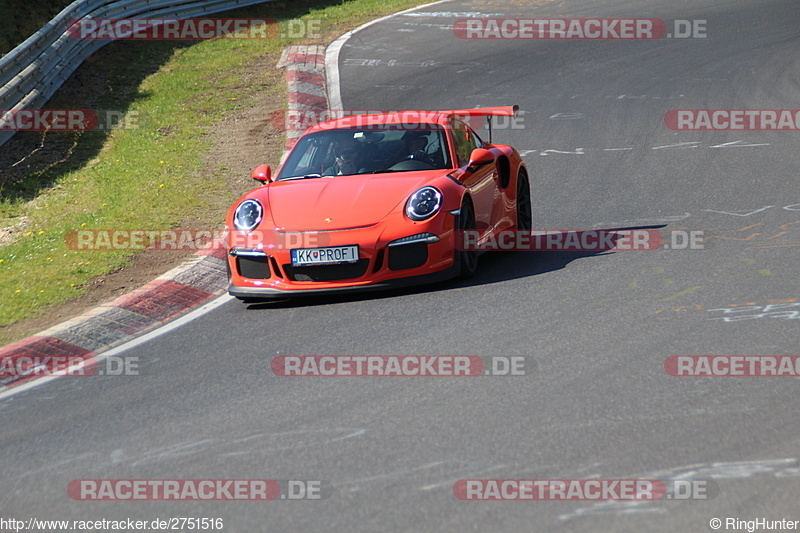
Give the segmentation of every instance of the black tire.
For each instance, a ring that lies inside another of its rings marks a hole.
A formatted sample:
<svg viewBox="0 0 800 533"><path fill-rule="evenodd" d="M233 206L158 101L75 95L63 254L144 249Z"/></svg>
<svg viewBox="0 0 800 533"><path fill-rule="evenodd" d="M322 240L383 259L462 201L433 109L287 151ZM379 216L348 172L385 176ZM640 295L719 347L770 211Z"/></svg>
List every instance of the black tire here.
<svg viewBox="0 0 800 533"><path fill-rule="evenodd" d="M474 276L477 269L478 256L478 252L474 250L469 251L465 250L456 251L458 261L460 268L459 279L468 279ZM465 199L462 204L458 218L458 230L475 230L476 226L473 206L469 199Z"/></svg>
<svg viewBox="0 0 800 533"><path fill-rule="evenodd" d="M516 209L517 227L518 230L528 231L532 230L532 211L530 189L527 173L522 169L520 169L517 181Z"/></svg>

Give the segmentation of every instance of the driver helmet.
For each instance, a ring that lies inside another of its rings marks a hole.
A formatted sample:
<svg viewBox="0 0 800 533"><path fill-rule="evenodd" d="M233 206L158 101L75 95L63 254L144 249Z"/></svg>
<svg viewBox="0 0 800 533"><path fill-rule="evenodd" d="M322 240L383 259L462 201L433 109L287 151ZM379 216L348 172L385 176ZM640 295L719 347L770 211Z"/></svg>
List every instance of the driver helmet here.
<svg viewBox="0 0 800 533"><path fill-rule="evenodd" d="M360 144L355 140L351 138L344 138L337 140L334 144L333 149L336 160L338 164L351 163L358 157L360 150Z"/></svg>
<svg viewBox="0 0 800 533"><path fill-rule="evenodd" d="M426 151L428 143L427 132L423 131L409 131L404 133L402 139L406 144L409 154L409 158L416 159L427 156Z"/></svg>

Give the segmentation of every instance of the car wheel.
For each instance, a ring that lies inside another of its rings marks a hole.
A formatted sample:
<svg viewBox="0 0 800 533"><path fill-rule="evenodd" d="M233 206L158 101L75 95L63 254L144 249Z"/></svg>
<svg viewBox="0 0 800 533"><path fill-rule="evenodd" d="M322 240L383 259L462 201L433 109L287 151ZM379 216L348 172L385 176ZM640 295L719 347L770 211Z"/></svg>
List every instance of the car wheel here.
<svg viewBox="0 0 800 533"><path fill-rule="evenodd" d="M532 229L532 213L530 187L527 174L524 170L520 170L517 182L516 208L517 226L518 230L528 231Z"/></svg>
<svg viewBox="0 0 800 533"><path fill-rule="evenodd" d="M465 279L471 278L477 270L478 252L474 250L461 250L457 252L460 269L459 279ZM471 202L467 199L462 204L458 218L458 223L459 235L463 235L463 230L475 230L476 226L475 221L474 210Z"/></svg>

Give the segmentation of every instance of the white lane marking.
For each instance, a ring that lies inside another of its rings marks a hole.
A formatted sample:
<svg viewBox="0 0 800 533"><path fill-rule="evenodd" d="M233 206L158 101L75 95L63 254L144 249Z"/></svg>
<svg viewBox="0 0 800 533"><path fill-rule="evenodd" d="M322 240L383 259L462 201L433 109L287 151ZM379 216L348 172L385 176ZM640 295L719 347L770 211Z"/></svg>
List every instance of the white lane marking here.
<svg viewBox="0 0 800 533"><path fill-rule="evenodd" d="M714 213L725 214L735 216L746 217L774 207L775 206L763 206L763 207L747 212L730 212L713 210L703 209L702 211L710 212Z"/></svg>
<svg viewBox="0 0 800 533"><path fill-rule="evenodd" d="M414 11L436 5L452 1L453 0L439 0L434 2L399 12L388 16L382 17L362 25L346 33L339 37L327 47L325 58L326 80L328 91L328 103L330 109L344 109L341 96L340 75L338 65L338 60L341 49L345 43L355 34L368 27L388 19L401 15L405 15Z"/></svg>
<svg viewBox="0 0 800 533"><path fill-rule="evenodd" d="M552 153L556 154L579 155L585 155L584 148L576 148L575 151L566 151L550 149L545 150L540 153L541 156L546 156Z"/></svg>
<svg viewBox="0 0 800 533"><path fill-rule="evenodd" d="M675 144L658 146L652 147L653 150L661 149L674 148L696 148L701 142L680 142Z"/></svg>
<svg viewBox="0 0 800 533"><path fill-rule="evenodd" d="M710 148L716 148L739 147L752 147L765 146L769 146L769 143L763 143L757 144L739 140L735 141L724 143L718 145L710 146Z"/></svg>
<svg viewBox="0 0 800 533"><path fill-rule="evenodd" d="M346 435L331 440L328 442L336 442L349 439L352 438L358 437L363 435L366 434L367 429L359 429L355 431Z"/></svg>
<svg viewBox="0 0 800 533"><path fill-rule="evenodd" d="M235 297L225 294L169 323L143 335L105 352L93 356L92 361L97 362L122 353L132 348L136 347L186 324L203 315L208 313L225 304ZM0 392L0 400L7 398L45 384L65 376L59 375L46 376ZM63 373L66 375L79 369L83 365L75 365Z"/></svg>
<svg viewBox="0 0 800 533"><path fill-rule="evenodd" d="M555 113L548 118L551 120L576 120L585 118L583 113Z"/></svg>

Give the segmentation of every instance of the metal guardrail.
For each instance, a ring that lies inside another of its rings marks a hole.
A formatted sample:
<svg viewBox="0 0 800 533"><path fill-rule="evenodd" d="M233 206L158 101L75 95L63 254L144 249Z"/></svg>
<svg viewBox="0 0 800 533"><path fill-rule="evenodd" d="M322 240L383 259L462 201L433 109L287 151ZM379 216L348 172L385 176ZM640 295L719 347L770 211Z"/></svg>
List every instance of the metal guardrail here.
<svg viewBox="0 0 800 533"><path fill-rule="evenodd" d="M0 59L0 110L15 111L26 109L36 109L43 105L90 55L111 41L75 39L68 34L68 28L73 21L86 18L186 18L197 17L274 0L76 0L57 15L43 27ZM12 137L15 131L0 131L0 147Z"/></svg>

